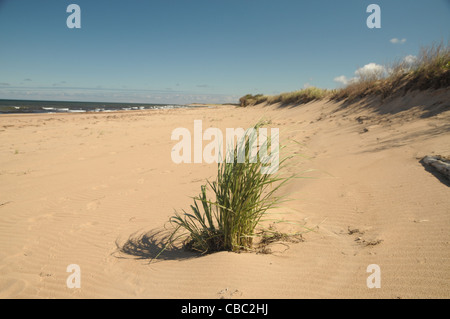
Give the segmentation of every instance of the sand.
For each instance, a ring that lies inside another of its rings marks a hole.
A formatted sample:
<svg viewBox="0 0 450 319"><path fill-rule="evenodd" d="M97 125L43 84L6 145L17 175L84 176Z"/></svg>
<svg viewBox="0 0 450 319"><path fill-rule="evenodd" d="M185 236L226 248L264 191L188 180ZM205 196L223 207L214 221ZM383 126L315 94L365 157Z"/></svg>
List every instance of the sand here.
<svg viewBox="0 0 450 319"><path fill-rule="evenodd" d="M450 155L450 117L448 92L440 92L412 93L384 103L381 108L373 109L362 103L350 105L323 101L287 107L261 105L252 107L218 106L190 109L134 111L109 113L1 115L0 121L0 298L450 298L450 185L419 162L426 155ZM281 141L297 140L294 152L304 155L300 163L287 168L287 172L298 172L310 178L296 180L282 191L294 199L273 212L315 229L303 236L304 242L271 244L272 254L222 252L203 256L181 251L170 253L154 262L118 252L117 245L122 245L133 235L161 229L175 210L188 209L204 180L215 176L215 164L173 164L170 154L175 142L170 139L172 130L181 126L193 131L194 120L203 120L203 128L249 127L262 117L272 120L270 126L280 128ZM66 281L70 274L66 270L69 264L78 264L81 270L81 288L67 288ZM381 271L381 288L367 288L367 266L377 264Z"/></svg>

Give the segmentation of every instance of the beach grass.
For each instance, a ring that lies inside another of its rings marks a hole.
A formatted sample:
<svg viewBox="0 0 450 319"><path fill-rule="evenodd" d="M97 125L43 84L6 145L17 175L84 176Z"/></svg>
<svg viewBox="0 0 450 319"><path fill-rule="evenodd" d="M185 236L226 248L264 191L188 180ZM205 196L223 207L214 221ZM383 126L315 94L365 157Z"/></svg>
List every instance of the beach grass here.
<svg viewBox="0 0 450 319"><path fill-rule="evenodd" d="M278 173L268 174L264 172L264 166L268 161L262 159L259 152L257 158L253 157L252 148L256 132L264 123L260 122L253 127L253 134L245 134L241 141L236 143L229 158L218 165L217 176L216 180L202 185L200 194L194 199L189 211L176 212L169 220L174 229L165 247L182 242L187 249L204 253L209 253L219 251L239 251L252 249L253 239L258 236L256 228L269 209L274 208L285 199L275 193L294 176L282 177L279 172L290 157L286 157L279 159ZM271 150L271 139L267 138L265 143L259 146ZM244 160L238 158L241 151L245 152ZM275 155L273 150L268 159ZM211 199L207 194L212 193Z"/></svg>
<svg viewBox="0 0 450 319"><path fill-rule="evenodd" d="M287 92L272 96L259 94L254 96L250 94L245 96L240 99L241 106L250 106L266 102L266 103L271 104L280 102L284 104L307 103L314 100L319 100L324 98L329 94L328 90L318 88L314 87L309 87L304 89L303 89L292 92Z"/></svg>

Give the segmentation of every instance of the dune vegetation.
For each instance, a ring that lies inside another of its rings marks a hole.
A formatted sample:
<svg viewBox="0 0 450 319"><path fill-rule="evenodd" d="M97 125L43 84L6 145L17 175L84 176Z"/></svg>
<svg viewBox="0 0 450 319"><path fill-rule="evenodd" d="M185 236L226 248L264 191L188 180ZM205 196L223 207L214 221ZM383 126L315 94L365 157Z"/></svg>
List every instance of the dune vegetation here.
<svg viewBox="0 0 450 319"><path fill-rule="evenodd" d="M445 46L442 42L425 48L422 48L418 56L411 60L403 60L395 62L390 65L385 67L385 72L375 71L371 73L360 74L349 82L345 87L337 89L330 90L313 87L310 87L292 92L283 93L276 95L248 94L240 98L240 105L243 107L250 106L262 103L273 104L277 103L286 104L302 104L317 100L327 99L337 101L347 100L352 101L369 96L379 96L383 99L393 95L398 92L404 93L414 90L418 90L437 89L450 86L450 45Z"/></svg>
<svg viewBox="0 0 450 319"><path fill-rule="evenodd" d="M252 133L248 134L248 129L244 136L236 142L231 159L218 164L217 176L215 181L207 181L201 188L200 194L194 198L189 211L176 212L170 219L170 224L174 227L166 243L166 248L181 243L189 250L205 253L220 251L233 251L252 250L255 237L259 237L263 233L264 240L280 234L266 230L257 229L269 209L274 208L283 201L284 197L277 195L277 190L295 176L282 176L279 172L271 174L265 173L263 167L277 155L273 151L263 160L258 150L258 156L251 155L258 128L264 125L262 121L254 126ZM271 148L271 139L267 138L259 148ZM279 169L283 168L290 155L279 159ZM242 161L239 154L245 154Z"/></svg>

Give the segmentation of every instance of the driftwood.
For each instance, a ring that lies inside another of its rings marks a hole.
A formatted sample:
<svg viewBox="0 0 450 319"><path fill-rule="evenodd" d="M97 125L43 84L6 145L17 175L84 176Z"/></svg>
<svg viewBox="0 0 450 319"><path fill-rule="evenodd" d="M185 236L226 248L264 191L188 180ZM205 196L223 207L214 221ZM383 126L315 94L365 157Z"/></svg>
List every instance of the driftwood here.
<svg viewBox="0 0 450 319"><path fill-rule="evenodd" d="M439 155L435 156L426 156L422 159L423 163L433 167L436 170L450 180L450 161L449 159Z"/></svg>

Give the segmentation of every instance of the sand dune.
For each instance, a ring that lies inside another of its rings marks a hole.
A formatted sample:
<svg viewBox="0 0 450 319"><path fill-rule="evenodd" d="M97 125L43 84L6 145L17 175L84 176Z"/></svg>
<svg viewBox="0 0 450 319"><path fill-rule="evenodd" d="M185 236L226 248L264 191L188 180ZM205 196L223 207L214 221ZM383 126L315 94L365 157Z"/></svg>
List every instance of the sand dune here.
<svg viewBox="0 0 450 319"><path fill-rule="evenodd" d="M0 298L450 298L450 184L423 166L419 161L426 155L450 155L450 95L442 91L414 93L385 102L374 101L349 104L321 101L298 106L260 105L253 107L215 106L208 108L122 112L99 114L58 114L2 115L0 122ZM203 120L203 128L249 127L262 117L272 120L270 126L279 128L282 141L294 140L300 143L295 151L306 156L299 165L288 168L291 172L314 169L304 175L313 178L296 180L283 190L294 199L276 212L290 212L289 217L316 229L304 235L304 243L273 244L272 254L222 252L205 256L179 251L162 257L154 263L118 252L116 244L122 245L133 235L162 228L174 210L187 209L205 179L215 177L216 166L208 164L173 164L170 155L175 142L170 139L172 130L180 126L192 130L194 120ZM368 289L366 267L375 263L381 268L381 289ZM66 267L77 263L81 269L81 289L68 289Z"/></svg>

